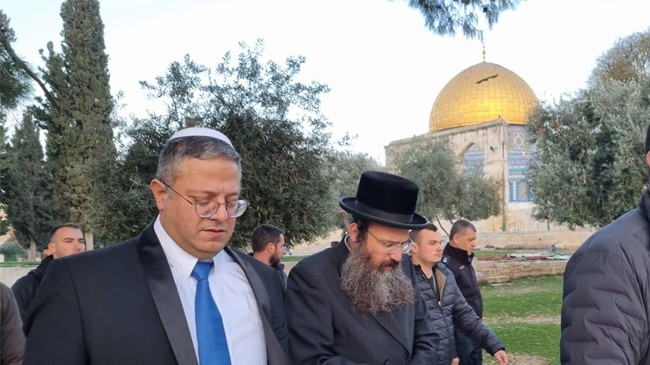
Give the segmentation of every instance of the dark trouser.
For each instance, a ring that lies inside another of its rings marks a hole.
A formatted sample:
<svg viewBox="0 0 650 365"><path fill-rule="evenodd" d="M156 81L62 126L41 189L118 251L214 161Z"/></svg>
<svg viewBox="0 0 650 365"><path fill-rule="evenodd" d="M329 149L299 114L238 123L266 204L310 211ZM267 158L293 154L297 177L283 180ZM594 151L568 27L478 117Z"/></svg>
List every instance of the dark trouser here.
<svg viewBox="0 0 650 365"><path fill-rule="evenodd" d="M482 365L482 348L467 337L463 333L456 332L456 349L459 360L459 365Z"/></svg>

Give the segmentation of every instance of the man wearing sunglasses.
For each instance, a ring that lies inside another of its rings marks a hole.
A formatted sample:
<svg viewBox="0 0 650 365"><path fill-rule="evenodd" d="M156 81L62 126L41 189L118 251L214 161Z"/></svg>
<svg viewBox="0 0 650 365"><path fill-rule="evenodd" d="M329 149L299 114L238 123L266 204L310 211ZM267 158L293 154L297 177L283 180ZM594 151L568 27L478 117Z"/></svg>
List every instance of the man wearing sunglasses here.
<svg viewBox="0 0 650 365"><path fill-rule="evenodd" d="M34 300L25 325L27 340L24 364L177 364L200 365L262 364L285 365L291 363L287 356L288 338L284 312L282 283L269 267L246 255L227 247L234 230L236 219L243 214L248 204L240 195L242 175L240 157L227 137L218 131L206 128L188 128L176 132L165 144L159 158L157 173L150 186L159 213L155 220L136 238L101 249L53 261Z"/></svg>
<svg viewBox="0 0 650 365"><path fill-rule="evenodd" d="M355 197L342 198L339 205L353 217L348 232L339 244L304 259L293 268L289 275L286 299L292 359L296 365L331 364L435 364L434 333L427 316L426 307L418 291L413 266L401 259L410 248L409 229L423 228L427 222L425 218L415 212L419 187L410 180L382 172L366 171L361 176Z"/></svg>

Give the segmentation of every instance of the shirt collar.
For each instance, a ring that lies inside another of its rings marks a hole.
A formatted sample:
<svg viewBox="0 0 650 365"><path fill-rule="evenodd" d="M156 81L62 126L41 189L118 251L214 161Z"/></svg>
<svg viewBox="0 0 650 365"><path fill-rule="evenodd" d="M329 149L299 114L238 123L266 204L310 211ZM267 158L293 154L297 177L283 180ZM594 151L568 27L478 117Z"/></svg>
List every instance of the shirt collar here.
<svg viewBox="0 0 650 365"><path fill-rule="evenodd" d="M158 216L154 223L154 229L163 249L164 252L170 266L178 271L185 278L189 278L198 260L197 258L184 251L168 234L160 222L160 217Z"/></svg>

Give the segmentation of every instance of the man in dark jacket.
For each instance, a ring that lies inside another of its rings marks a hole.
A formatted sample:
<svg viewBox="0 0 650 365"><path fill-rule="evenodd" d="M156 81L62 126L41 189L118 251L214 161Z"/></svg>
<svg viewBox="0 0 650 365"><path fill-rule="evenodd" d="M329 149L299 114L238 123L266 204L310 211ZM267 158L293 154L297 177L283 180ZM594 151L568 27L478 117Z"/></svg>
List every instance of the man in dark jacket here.
<svg viewBox="0 0 650 365"><path fill-rule="evenodd" d="M65 223L56 226L50 230L48 244L46 250L47 254L38 266L16 281L11 288L17 303L22 321L25 321L27 311L46 272L49 263L54 259L79 253L85 251L85 240L80 225L73 223Z"/></svg>
<svg viewBox="0 0 650 365"><path fill-rule="evenodd" d="M418 285L427 306L432 323L436 332L440 337L437 345L438 365L458 364L458 359L455 347L455 336L454 329L460 331L495 357L500 365L505 365L509 362L504 347L492 330L485 326L475 312L467 303L457 285L452 272L441 263L442 253L441 236L435 225L429 223L422 229L411 231L410 236L414 243L411 252L412 260L415 268Z"/></svg>
<svg viewBox="0 0 650 365"><path fill-rule="evenodd" d="M280 262L286 252L284 232L279 228L270 224L259 224L254 230L252 236L252 241L251 246L253 251L252 256L259 261L271 267L278 275L283 284L283 286L286 290L287 276L284 270L284 265Z"/></svg>
<svg viewBox="0 0 650 365"><path fill-rule="evenodd" d="M595 233L572 255L565 268L561 322L560 356L562 364L580 365L621 364L633 365L650 364L650 304L650 196L646 187L642 193L638 208L631 210ZM650 127L646 133L645 150L646 163L650 168Z"/></svg>
<svg viewBox="0 0 650 365"><path fill-rule="evenodd" d="M472 263L474 255L473 250L476 244L476 229L473 224L465 220L458 220L451 226L449 242L444 249L442 261L452 272L459 288L468 303L480 319L483 313L483 307L482 298ZM456 330L456 349L460 361L459 365L482 365L482 347L478 344L474 342L460 331Z"/></svg>

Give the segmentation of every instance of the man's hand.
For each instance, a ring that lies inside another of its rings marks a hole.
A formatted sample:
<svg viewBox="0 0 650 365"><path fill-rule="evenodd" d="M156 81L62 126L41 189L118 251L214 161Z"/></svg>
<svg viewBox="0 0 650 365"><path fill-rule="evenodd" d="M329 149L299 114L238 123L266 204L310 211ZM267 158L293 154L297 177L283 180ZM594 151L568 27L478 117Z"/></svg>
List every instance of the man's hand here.
<svg viewBox="0 0 650 365"><path fill-rule="evenodd" d="M499 365L506 365L508 364L508 360L506 352L503 350L499 350L492 356L498 361Z"/></svg>

